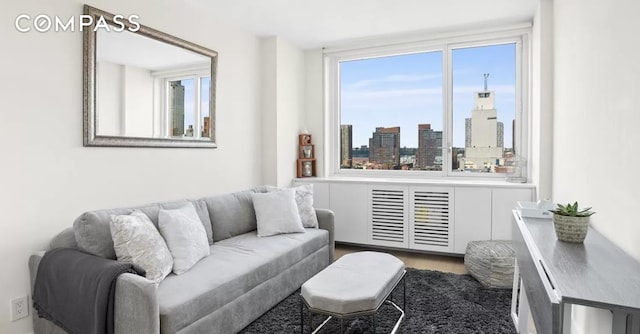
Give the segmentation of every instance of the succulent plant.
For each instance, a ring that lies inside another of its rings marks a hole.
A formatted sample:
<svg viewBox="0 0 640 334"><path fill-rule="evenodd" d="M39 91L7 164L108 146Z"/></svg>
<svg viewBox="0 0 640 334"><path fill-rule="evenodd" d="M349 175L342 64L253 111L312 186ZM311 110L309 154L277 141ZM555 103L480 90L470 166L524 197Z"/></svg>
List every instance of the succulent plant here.
<svg viewBox="0 0 640 334"><path fill-rule="evenodd" d="M583 217L588 217L596 213L588 210L592 209L590 207L580 210L578 206L578 202L572 203L574 204L569 203L565 205L557 204L556 209L550 211L556 214L564 216Z"/></svg>

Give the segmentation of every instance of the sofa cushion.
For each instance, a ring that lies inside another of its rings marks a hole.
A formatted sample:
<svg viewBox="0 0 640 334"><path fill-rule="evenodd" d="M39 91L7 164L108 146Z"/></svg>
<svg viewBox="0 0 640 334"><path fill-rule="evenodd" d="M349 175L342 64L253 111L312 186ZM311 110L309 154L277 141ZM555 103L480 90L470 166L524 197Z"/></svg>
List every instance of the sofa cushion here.
<svg viewBox="0 0 640 334"><path fill-rule="evenodd" d="M285 233L299 233L305 231L300 218L295 200L295 191L292 189L284 189L279 191L267 193L253 193L252 198L256 214L257 226L257 236L264 237Z"/></svg>
<svg viewBox="0 0 640 334"><path fill-rule="evenodd" d="M161 209L159 213L159 227L161 235L165 240L173 258L173 272L178 275L187 271L202 258L209 255L209 245L205 230L192 203L188 203L184 206L177 209Z"/></svg>
<svg viewBox="0 0 640 334"><path fill-rule="evenodd" d="M75 238L78 244L78 248L92 254L110 259L116 259L116 256L109 226L111 219L111 215L126 215L130 214L135 210L141 211L150 218L150 219L157 229L159 205L148 205L138 207L98 210L86 212L81 215L74 221L73 226Z"/></svg>
<svg viewBox="0 0 640 334"><path fill-rule="evenodd" d="M182 200L167 202L158 203L161 209L165 209L170 210L177 209L185 206L186 204L191 203L194 207L203 226L207 235L207 239L209 244L213 244L212 235L212 230L211 223L208 210L205 200L201 198L197 199Z"/></svg>
<svg viewBox="0 0 640 334"><path fill-rule="evenodd" d="M74 232L72 227L66 228L53 238L51 242L49 247L50 249L59 248L79 248L76 241Z"/></svg>
<svg viewBox="0 0 640 334"><path fill-rule="evenodd" d="M213 241L219 241L255 230L257 229L255 213L251 197L252 191L242 191L234 193L203 198L208 208L213 232Z"/></svg>
<svg viewBox="0 0 640 334"><path fill-rule="evenodd" d="M210 247L210 255L196 264L187 272L179 276L171 274L159 285L157 293L160 310L160 320L161 332L173 333L209 314L264 282L276 276L285 270L328 244L328 231L320 229L306 229L306 233L285 234L277 235L267 238L258 238L256 232L247 233L218 242Z"/></svg>
<svg viewBox="0 0 640 334"><path fill-rule="evenodd" d="M73 229L78 248L92 254L106 258L112 259L116 259L116 255L113 247L109 225L111 215L125 215L130 214L135 210L141 211L149 217L156 228L158 228L158 213L161 208L168 209L173 209L181 207L190 202L194 205L207 234L208 238L212 235L211 228L211 224L206 204L203 199L198 199L194 200L180 200L169 202L158 203L126 208L106 209L85 212L76 219L73 224Z"/></svg>
<svg viewBox="0 0 640 334"><path fill-rule="evenodd" d="M304 227L307 228L311 227L318 228L319 224L313 204L313 184L309 184L291 188L280 188L268 185L263 187L266 192L273 192L280 191L283 189L291 189L295 190L295 200L300 218Z"/></svg>

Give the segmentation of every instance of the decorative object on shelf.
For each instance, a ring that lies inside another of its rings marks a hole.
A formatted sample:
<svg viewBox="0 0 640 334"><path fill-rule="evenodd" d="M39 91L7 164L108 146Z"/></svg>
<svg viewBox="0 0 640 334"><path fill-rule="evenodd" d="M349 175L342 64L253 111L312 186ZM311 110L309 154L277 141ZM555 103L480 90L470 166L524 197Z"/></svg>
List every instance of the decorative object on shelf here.
<svg viewBox="0 0 640 334"><path fill-rule="evenodd" d="M314 148L310 145L306 145L308 146L301 146L302 150L302 157L305 158L312 158L312 148Z"/></svg>
<svg viewBox="0 0 640 334"><path fill-rule="evenodd" d="M527 183L527 162L525 158L519 155L515 155L505 160L506 174L506 181L516 183Z"/></svg>
<svg viewBox="0 0 640 334"><path fill-rule="evenodd" d="M573 204L569 203L565 205L557 204L557 208L549 211L553 212L553 219L555 232L558 239L565 242L582 243L586 237L588 230L590 216L596 213L589 210L592 208L590 207L580 210L578 206L578 201Z"/></svg>
<svg viewBox="0 0 640 334"><path fill-rule="evenodd" d="M297 161L297 178L306 177L311 177L316 176L316 163L314 146L312 143L312 136L305 129L299 136L299 155Z"/></svg>
<svg viewBox="0 0 640 334"><path fill-rule="evenodd" d="M526 217L536 218L551 219L553 214L549 211L555 208L550 200L546 199L544 200L540 200L537 202L517 201L517 209L521 216Z"/></svg>
<svg viewBox="0 0 640 334"><path fill-rule="evenodd" d="M313 172L312 165L310 161L303 161L303 165L302 176L307 177L313 176Z"/></svg>

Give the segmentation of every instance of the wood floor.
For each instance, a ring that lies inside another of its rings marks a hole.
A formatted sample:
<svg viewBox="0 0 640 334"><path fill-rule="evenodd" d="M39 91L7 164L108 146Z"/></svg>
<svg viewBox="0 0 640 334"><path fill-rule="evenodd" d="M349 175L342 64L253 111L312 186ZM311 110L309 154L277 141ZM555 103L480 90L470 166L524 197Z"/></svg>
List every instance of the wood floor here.
<svg viewBox="0 0 640 334"><path fill-rule="evenodd" d="M463 257L446 256L420 253L398 251L384 250L341 244L336 244L336 251L335 253L336 259L346 254L361 251L369 250L387 252L397 257L404 262L406 267L420 269L424 269L448 272L459 274L466 274L467 272L464 265L464 261Z"/></svg>

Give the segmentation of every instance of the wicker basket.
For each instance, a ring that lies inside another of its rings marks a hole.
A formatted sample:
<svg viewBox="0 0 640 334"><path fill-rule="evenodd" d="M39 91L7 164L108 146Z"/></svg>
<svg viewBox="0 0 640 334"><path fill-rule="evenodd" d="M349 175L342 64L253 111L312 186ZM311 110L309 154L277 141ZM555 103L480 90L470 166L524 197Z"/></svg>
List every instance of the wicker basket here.
<svg viewBox="0 0 640 334"><path fill-rule="evenodd" d="M589 217L579 217L558 215L554 213L553 220L555 231L558 239L562 241L576 243L582 243L587 235L589 223Z"/></svg>

